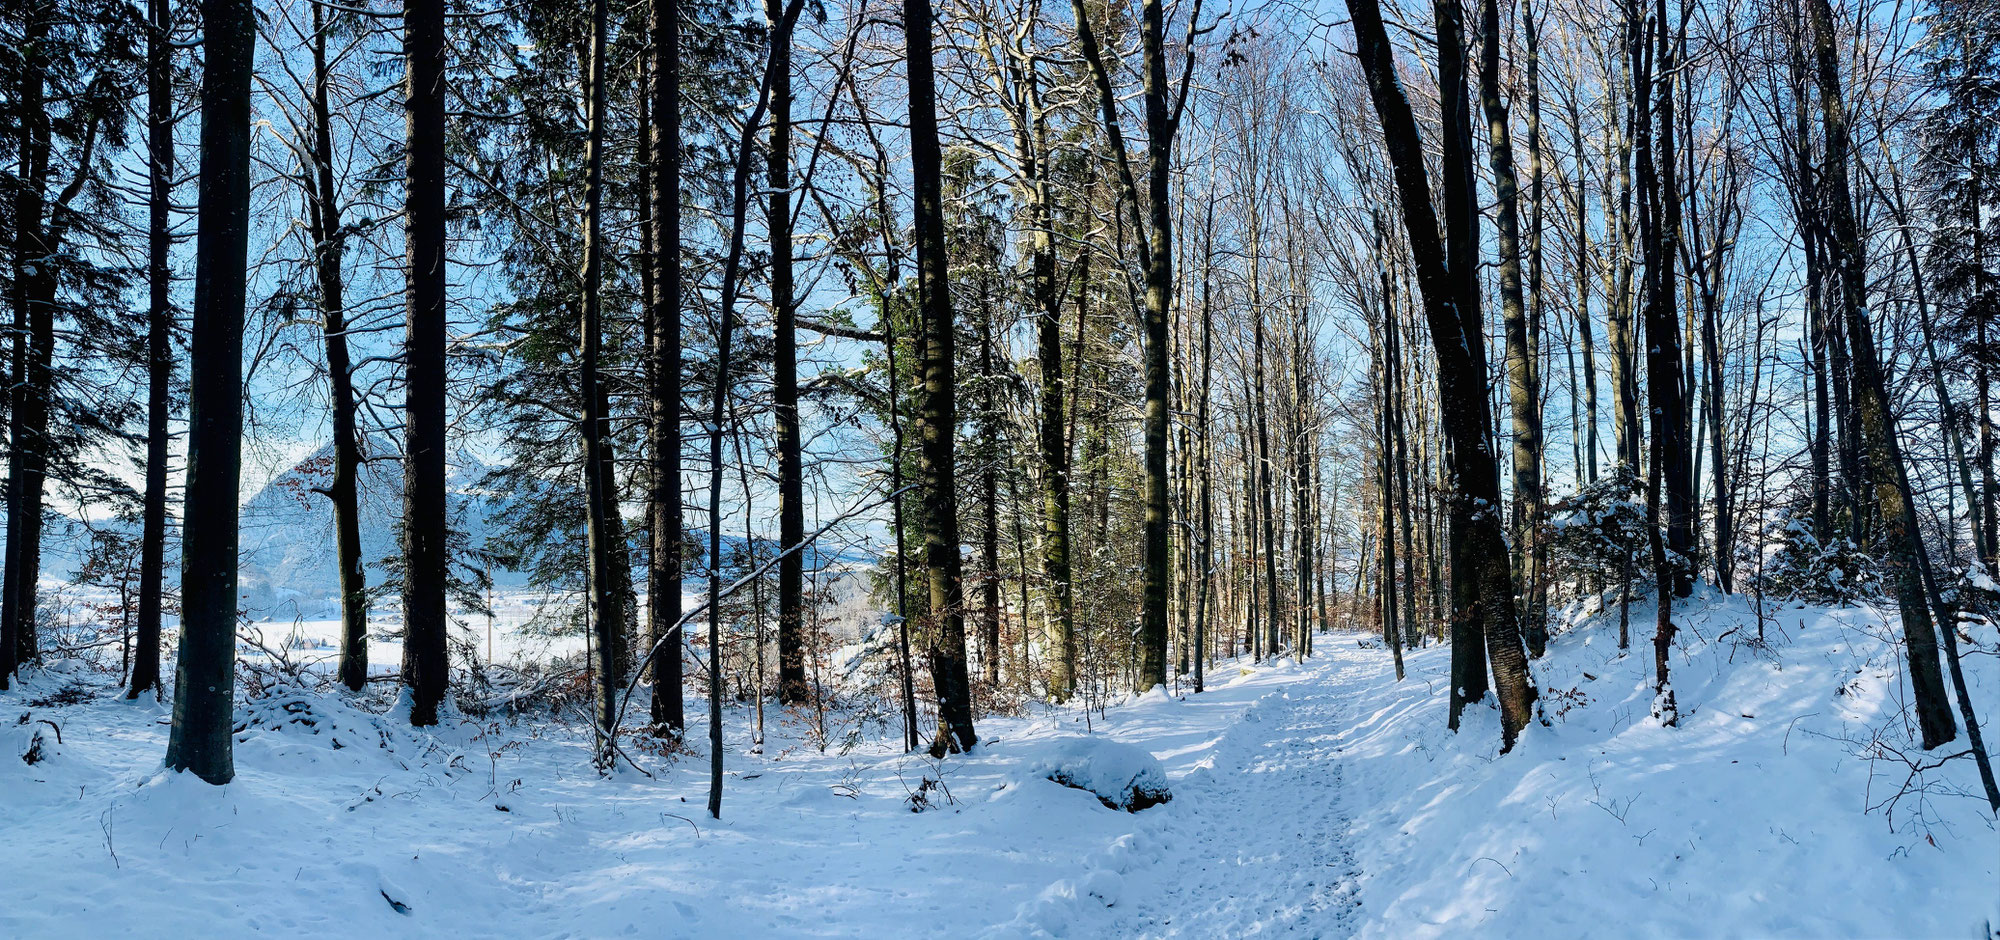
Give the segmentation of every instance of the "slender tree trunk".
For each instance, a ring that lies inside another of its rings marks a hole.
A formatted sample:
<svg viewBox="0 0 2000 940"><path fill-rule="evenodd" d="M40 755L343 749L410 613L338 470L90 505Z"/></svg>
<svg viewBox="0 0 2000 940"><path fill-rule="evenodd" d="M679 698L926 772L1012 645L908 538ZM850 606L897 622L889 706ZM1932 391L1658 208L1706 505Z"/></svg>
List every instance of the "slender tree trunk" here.
<svg viewBox="0 0 2000 940"><path fill-rule="evenodd" d="M932 15L930 0L904 0L903 9L915 208L914 214L923 332L920 471L924 498L925 555L930 601L925 648L939 702L939 729L930 749L934 756L970 748L978 741L972 721L966 654L954 465L955 420L955 330L951 302L942 199L942 154L938 134L933 60Z"/></svg>
<svg viewBox="0 0 2000 940"><path fill-rule="evenodd" d="M256 32L255 12L249 0L204 0L198 229L190 358L189 442L184 519L197 521L183 531L182 620L172 720L165 764L170 770L191 771L210 784L227 784L233 777L232 735L237 588L238 498L242 412L242 343L249 231L251 90Z"/></svg>
<svg viewBox="0 0 2000 940"><path fill-rule="evenodd" d="M446 255L444 153L445 101L445 0L404 0L404 50L407 72L407 202L408 298L406 345L406 430L403 531L405 563L403 600L405 627L403 678L412 694L411 723L420 726L435 725L448 688L447 612L446 397Z"/></svg>
<svg viewBox="0 0 2000 940"><path fill-rule="evenodd" d="M1588 482L1596 482L1598 474L1599 431L1596 358L1590 311L1591 254L1587 218L1587 191L1584 181L1585 163L1581 121L1576 96L1572 96L1569 109L1570 131L1575 144L1577 171L1574 187L1575 205L1575 255L1573 261L1577 295L1576 321L1582 363L1583 395L1585 409L1583 453L1585 457Z"/></svg>
<svg viewBox="0 0 2000 940"><path fill-rule="evenodd" d="M918 718L914 693L914 666L911 649L908 606L906 525L903 470L906 440L900 416L899 388L902 381L896 365L896 351L899 343L889 299L883 296L882 303L889 394L888 409L892 439L891 466L892 524L895 534L894 590L906 754L919 747Z"/></svg>
<svg viewBox="0 0 2000 940"><path fill-rule="evenodd" d="M679 624L683 573L680 410L683 360L681 341L680 126L679 0L654 0L650 23L653 58L651 165L649 179L654 235L654 293L650 301L652 378L649 423L652 486L649 510L652 534L649 573L649 637L658 650L653 668L652 721L678 731L685 728L683 688L683 631Z"/></svg>
<svg viewBox="0 0 2000 940"><path fill-rule="evenodd" d="M581 431L584 456L589 603L588 620L594 640L594 669L597 675L595 713L599 745L597 759L600 770L610 767L617 714L617 690L622 675L617 654L622 611L616 583L611 518L618 511L608 486L610 467L606 428L609 421L601 388L603 236L602 229L604 123L606 108L605 48L609 14L607 0L592 0L587 89L582 293L578 384L583 412Z"/></svg>
<svg viewBox="0 0 2000 940"><path fill-rule="evenodd" d="M357 412L348 342L342 270L345 237L334 175L325 14L319 6L312 7L314 29L313 150L315 181L312 186L311 229L315 244L315 269L319 289L332 417L334 472L325 492L333 508L342 622L339 680L352 691L361 691L367 682L367 593L361 546L357 479L360 463Z"/></svg>
<svg viewBox="0 0 2000 940"><path fill-rule="evenodd" d="M1278 554L1276 546L1266 394L1264 317L1262 307L1253 300L1255 371L1253 383L1254 418L1256 431L1256 488L1258 493L1262 540L1263 572L1266 598L1263 642L1265 655L1276 657L1280 647L1280 609L1277 572ZM1252 271L1256 270L1255 256L1257 241L1252 236ZM1253 272L1252 293L1257 294L1255 276Z"/></svg>
<svg viewBox="0 0 2000 940"><path fill-rule="evenodd" d="M774 29L755 106L743 124L732 171L730 237L722 274L708 434L708 538L707 607L709 790L707 808L712 818L720 818L724 765L722 725L723 671L721 667L722 521L721 496L724 473L723 443L730 390L734 335L738 327L736 313L745 247L745 227L749 202L749 180L757 133L770 105L778 46L789 45L791 31L804 0L790 0Z"/></svg>
<svg viewBox="0 0 2000 940"><path fill-rule="evenodd" d="M1201 382L1196 412L1196 429L1200 439L1199 532L1197 539L1198 578L1194 636L1194 692L1204 692L1206 646L1212 579L1213 511L1212 487L1214 450L1211 436L1210 417L1213 371L1212 292L1212 268L1214 229L1214 202L1212 191L1207 207L1203 232L1202 294L1200 311L1201 359L1202 365Z"/></svg>
<svg viewBox="0 0 2000 940"><path fill-rule="evenodd" d="M1633 279L1632 182L1631 163L1632 141L1641 128L1638 117L1642 102L1628 94L1622 112L1617 108L1621 93L1632 89L1633 53L1639 28L1633 14L1636 3L1624 4L1619 58L1621 78L1608 96L1607 126L1614 135L1618 199L1615 208L1614 262L1607 274L1610 291L1607 314L1607 340L1610 346L1614 400L1614 433L1620 461L1636 473L1639 469L1641 426L1638 412L1633 331ZM1607 216L1614 207L1606 205Z"/></svg>
<svg viewBox="0 0 2000 940"><path fill-rule="evenodd" d="M1655 449L1659 451L1666 523L1665 549L1672 554L1672 596L1687 597L1692 589L1694 560L1692 474L1687 380L1683 371L1682 335L1675 276L1681 229L1681 196L1675 151L1675 98L1678 81L1674 38L1667 19L1666 0L1656 0L1657 66L1648 80L1656 92L1657 152L1642 152L1642 174L1652 174L1654 238L1647 246L1647 272L1652 283L1647 295L1648 403L1653 416ZM1664 662L1664 650L1655 654Z"/></svg>
<svg viewBox="0 0 2000 940"><path fill-rule="evenodd" d="M987 462L981 473L982 498L981 587L984 677L990 688L997 689L1000 678L1000 597L998 487L997 465L999 461L997 456ZM997 443L1000 437L993 391L999 380L994 371L994 328L991 304L982 300L980 360L982 408L991 432L988 442Z"/></svg>
<svg viewBox="0 0 2000 940"><path fill-rule="evenodd" d="M152 691L157 699L162 692L160 674L164 584L164 570L172 376L174 371L172 285L170 265L172 182L175 174L174 125L171 80L172 58L172 6L170 0L149 0L146 67L148 132L148 267L149 297L147 342L148 364L147 448L142 525L138 620L127 699Z"/></svg>
<svg viewBox="0 0 2000 940"><path fill-rule="evenodd" d="M771 255L770 273L771 305L775 324L774 409L778 457L780 545L787 550L804 540L802 439L799 419L795 315L797 305L793 280L791 183L792 90L790 41L773 47L771 67L770 141L768 155L768 233ZM778 614L779 698L786 705L806 704L811 698L806 676L804 640L804 551L784 555L778 566L779 609ZM773 27L783 18L784 0L766 0L767 23Z"/></svg>
<svg viewBox="0 0 2000 940"><path fill-rule="evenodd" d="M1393 487L1390 463L1393 453L1390 411L1393 405L1390 393L1388 346L1385 342L1384 352L1377 364L1377 463L1378 543L1380 554L1378 591L1381 610L1383 635L1392 652L1397 682L1406 678L1402 644L1403 632L1398 621L1398 607L1396 597L1396 550Z"/></svg>
<svg viewBox="0 0 2000 940"><path fill-rule="evenodd" d="M1849 126L1840 79L1834 24L1827 0L1806 0L1812 32L1826 147L1824 169L1832 226L1831 245L1839 274L1861 426L1876 472L1875 493L1887 569L1898 596L1910 675L1924 748L1933 749L1957 736L1939 660L1938 639L1921 574L1928 565L1886 391L1886 380L1877 356L1866 304L1866 261L1848 183Z"/></svg>

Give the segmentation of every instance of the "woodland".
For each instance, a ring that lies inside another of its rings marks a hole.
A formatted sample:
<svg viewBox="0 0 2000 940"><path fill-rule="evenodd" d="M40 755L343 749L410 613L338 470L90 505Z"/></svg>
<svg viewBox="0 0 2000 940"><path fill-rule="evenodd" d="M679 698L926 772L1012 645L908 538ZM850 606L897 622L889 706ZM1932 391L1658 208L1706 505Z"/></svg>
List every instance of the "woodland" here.
<svg viewBox="0 0 2000 940"><path fill-rule="evenodd" d="M534 792L599 851L517 882L620 885L592 922L494 922L495 932L716 934L1226 935L1283 926L1313 935L1590 935L1595 903L1663 935L2000 935L1999 787L1981 727L2000 705L2000 4L1992 0L899 0L35 0L0 10L0 370L5 554L0 557L0 804L45 846L0 851L55 899L133 877L131 853L308 858L312 831L362 832L356 806L436 829L524 826ZM338 929L343 909L434 932L494 903L362 840L320 878L306 933ZM754 861L789 812L854 830L797 846L838 878L933 879L953 914L937 921L890 896L812 901L797 882L703 881ZM1025 840L987 882L977 854L875 872L860 842L919 856L946 815ZM0 913L20 936L151 921L180 904L171 892ZM1834 858L1847 883L1787 893L1766 855ZM174 832L264 812L319 823L185 844ZM1598 841L1565 800L1629 854L1572 869L1549 852ZM639 833L663 861L594 868ZM1217 832L1299 828L1261 855ZM159 851L118 840L118 813L161 831ZM1263 875L1204 898L1226 857ZM1760 769L1712 799L1700 767ZM458 865L516 856L436 836ZM285 929L248 905L223 933ZM1312 802L1298 818L1248 805Z"/></svg>

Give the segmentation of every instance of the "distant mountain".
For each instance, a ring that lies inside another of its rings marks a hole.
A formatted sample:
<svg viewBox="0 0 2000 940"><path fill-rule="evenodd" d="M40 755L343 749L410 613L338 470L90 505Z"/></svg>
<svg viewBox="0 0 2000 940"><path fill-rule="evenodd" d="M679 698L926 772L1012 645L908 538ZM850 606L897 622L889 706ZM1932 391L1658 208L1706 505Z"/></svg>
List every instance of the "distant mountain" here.
<svg viewBox="0 0 2000 940"><path fill-rule="evenodd" d="M338 608L338 574L331 503L319 490L330 484L334 464L330 443L275 477L241 505L239 590L245 607L256 617L316 619L336 615ZM371 587L384 579L381 561L396 552L403 492L400 462L378 460L364 463L358 479L363 559ZM508 497L480 485L492 466L461 450L448 463L447 483L453 520L475 548L486 543L489 523L508 507ZM808 569L874 562L875 555L859 547L813 546L804 552ZM525 587L526 575L496 567L491 573L497 587ZM741 535L723 537L725 555L740 553L745 542ZM688 566L687 577L706 577L705 555ZM759 538L756 546L761 557L775 551L775 541ZM685 537L706 548L707 532L690 529ZM643 582L644 570L635 572L635 581Z"/></svg>
<svg viewBox="0 0 2000 940"><path fill-rule="evenodd" d="M875 563L878 556L862 546L837 546L814 544L802 550L806 570L811 571L822 568ZM685 539L699 546L700 556L688 563L685 576L689 578L707 577L708 534L706 530L687 529ZM741 535L723 535L722 542L725 572L733 565L732 556L741 556L748 541ZM779 544L776 539L756 538L755 543L758 561L767 559L778 551Z"/></svg>
<svg viewBox="0 0 2000 940"><path fill-rule="evenodd" d="M330 442L273 479L243 503L240 510L239 589L244 606L255 616L314 618L334 614L338 608L338 575L332 507L322 490L330 484L335 463ZM403 497L402 464L391 460L364 460L357 481L363 560L371 587L386 577L380 562L396 552ZM498 511L495 495L477 486L490 467L462 450L447 462L447 485L454 524L462 528L476 547L486 540L486 521ZM517 583L521 579L496 569L494 579L501 587ZM387 452L387 446L377 446L374 456Z"/></svg>

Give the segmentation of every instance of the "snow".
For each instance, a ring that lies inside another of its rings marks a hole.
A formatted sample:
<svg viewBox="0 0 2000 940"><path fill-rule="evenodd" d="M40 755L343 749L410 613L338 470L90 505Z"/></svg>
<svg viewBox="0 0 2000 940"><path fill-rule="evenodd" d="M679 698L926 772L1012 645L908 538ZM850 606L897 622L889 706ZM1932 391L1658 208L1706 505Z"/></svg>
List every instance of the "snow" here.
<svg viewBox="0 0 2000 940"><path fill-rule="evenodd" d="M1109 808L1136 811L1172 800L1165 771L1159 761L1149 752L1139 747L1107 738L1078 736L1055 739L1048 749L1050 754L1034 765L1033 775L1073 788L1089 791ZM1149 692L1152 702L1161 700Z"/></svg>
<svg viewBox="0 0 2000 940"><path fill-rule="evenodd" d="M74 665L31 673L0 701L0 861L12 903L0 906L0 935L19 938L142 932L148 935L809 936L1465 936L1587 936L1615 925L1631 936L1977 936L2000 917L2000 843L1967 759L1911 776L1892 609L1767 607L1761 621L1747 600L1704 595L1685 603L1673 666L1681 723L1664 728L1650 717L1650 629L1635 629L1633 650L1616 650L1616 615L1573 616L1534 666L1544 715L1505 756L1491 702L1472 705L1459 735L1445 729L1447 648L1407 650L1408 680L1395 682L1387 652L1359 634L1322 634L1309 660L1218 665L1204 694L1159 690L1091 711L1074 706L980 721L981 746L940 761L899 752L895 723L836 713L832 741L863 729L852 749L813 747L810 715L773 709L765 754L750 754L747 711L731 702L723 819L705 815L706 757L633 750L645 770L596 775L583 728L540 715L502 721L458 717L431 731L410 730L383 704L283 687L240 705L236 781L222 788L160 769L169 711L147 699L132 704ZM1161 776L1173 801L1129 814L1046 778L1060 768L1103 789ZM2000 701L2000 658L1968 656L1976 703ZM47 740L63 737L36 765L17 760L38 730Z"/></svg>
<svg viewBox="0 0 2000 940"><path fill-rule="evenodd" d="M1765 607L1763 644L1751 601L1704 594L1678 607L1679 640L1671 661L1680 725L1664 728L1651 717L1651 602L1633 604L1633 649L1617 650L1616 608L1553 640L1549 656L1533 664L1547 725L1530 724L1513 754L1498 755L1498 716L1489 703L1468 710L1464 733L1455 737L1443 726L1450 651L1442 647L1407 652L1408 681L1381 684L1379 656L1326 644L1328 681L1354 691L1338 733L1366 919L1362 937L1427 937L1472 930L1488 936L1582 936L1614 924L1637 936L1899 937L1978 936L2000 924L2000 843L1968 757L1916 778L1920 791L1899 795L1913 761L1963 751L1963 739L1932 755L1917 750L1901 704L1906 697L1893 609ZM1974 699L1986 708L1988 727L2000 714L2000 672L1989 655L1967 661Z"/></svg>

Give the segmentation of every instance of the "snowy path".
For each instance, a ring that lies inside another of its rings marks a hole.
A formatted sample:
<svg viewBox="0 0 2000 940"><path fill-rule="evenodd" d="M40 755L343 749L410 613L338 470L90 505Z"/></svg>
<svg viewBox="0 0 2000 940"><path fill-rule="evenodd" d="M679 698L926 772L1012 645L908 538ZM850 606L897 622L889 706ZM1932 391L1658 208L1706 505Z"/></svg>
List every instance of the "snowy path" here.
<svg viewBox="0 0 2000 940"><path fill-rule="evenodd" d="M1101 933L1119 936L1237 936L1275 934L1315 937L1346 936L1352 932L1351 913L1358 904L1353 856L1347 846L1349 824L1340 806L1341 768L1337 740L1341 720L1340 691L1336 676L1347 663L1322 658L1278 671L1282 683L1259 696L1202 749L1202 755L1183 773L1173 773L1174 803L1138 814L1139 827L1128 844L1115 844L1102 863L1115 872L1128 853L1135 856ZM1233 689L1208 693L1229 698Z"/></svg>

